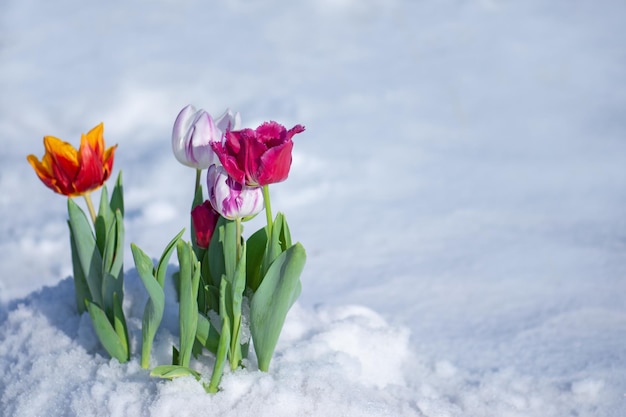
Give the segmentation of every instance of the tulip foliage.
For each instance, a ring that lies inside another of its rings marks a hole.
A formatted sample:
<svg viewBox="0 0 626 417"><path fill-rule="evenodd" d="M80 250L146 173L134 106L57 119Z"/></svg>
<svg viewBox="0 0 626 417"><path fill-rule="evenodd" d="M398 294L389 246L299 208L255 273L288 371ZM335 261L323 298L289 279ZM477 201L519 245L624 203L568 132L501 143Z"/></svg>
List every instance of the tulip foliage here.
<svg viewBox="0 0 626 417"><path fill-rule="evenodd" d="M69 226L73 267L78 309L83 310L81 303L86 307L100 341L109 354L122 362L126 362L130 357L130 352L126 322L122 307L123 299L123 256L124 235L122 185L120 174L109 202L106 185L102 189L100 204L95 223L95 234L91 231L91 226L84 212L72 199L68 199Z"/></svg>

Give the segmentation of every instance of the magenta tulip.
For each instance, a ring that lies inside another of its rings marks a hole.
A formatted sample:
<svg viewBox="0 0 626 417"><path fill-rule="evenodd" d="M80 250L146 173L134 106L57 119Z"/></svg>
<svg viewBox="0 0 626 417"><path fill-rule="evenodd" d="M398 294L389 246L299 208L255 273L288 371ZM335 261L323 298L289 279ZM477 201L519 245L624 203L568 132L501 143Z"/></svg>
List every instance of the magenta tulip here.
<svg viewBox="0 0 626 417"><path fill-rule="evenodd" d="M224 143L214 141L211 145L228 174L241 183L256 187L283 181L287 178L292 160L293 136L306 130L303 126L297 125L288 130L283 126L273 121L263 123L254 130L248 129L227 132Z"/></svg>

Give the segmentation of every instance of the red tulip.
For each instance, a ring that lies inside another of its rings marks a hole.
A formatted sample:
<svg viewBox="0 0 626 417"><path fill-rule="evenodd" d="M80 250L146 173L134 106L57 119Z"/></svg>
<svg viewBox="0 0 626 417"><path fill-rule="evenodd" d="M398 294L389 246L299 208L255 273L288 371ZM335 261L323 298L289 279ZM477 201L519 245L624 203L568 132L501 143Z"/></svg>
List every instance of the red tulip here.
<svg viewBox="0 0 626 417"><path fill-rule="evenodd" d="M214 230L220 215L217 211L214 210L209 200L197 206L192 210L191 214L193 226L195 230L197 246L201 248L208 248Z"/></svg>
<svg viewBox="0 0 626 417"><path fill-rule="evenodd" d="M225 143L212 143L211 146L218 156L222 164L230 176L238 182L255 187L283 181L287 178L292 160L293 136L306 130L303 126L297 125L289 130L275 122L271 121L264 123L254 130L248 129L227 132Z"/></svg>

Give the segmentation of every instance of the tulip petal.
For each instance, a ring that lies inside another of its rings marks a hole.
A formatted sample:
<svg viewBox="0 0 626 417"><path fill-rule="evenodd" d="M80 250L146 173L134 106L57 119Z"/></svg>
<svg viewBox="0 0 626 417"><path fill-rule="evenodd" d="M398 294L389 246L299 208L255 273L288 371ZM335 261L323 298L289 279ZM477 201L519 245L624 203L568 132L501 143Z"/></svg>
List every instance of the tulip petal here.
<svg viewBox="0 0 626 417"><path fill-rule="evenodd" d="M89 145L94 151L96 155L100 158L103 156L104 152L103 124L104 123L100 123L89 131L86 136L87 137L87 141Z"/></svg>
<svg viewBox="0 0 626 417"><path fill-rule="evenodd" d="M194 119L196 112L194 105L188 105L182 109L178 115L175 121L172 133L172 150L177 160L183 164L187 165L187 156L185 143L185 139Z"/></svg>
<svg viewBox="0 0 626 417"><path fill-rule="evenodd" d="M287 141L281 145L268 149L260 158L261 162L260 165L261 169L256 174L256 179L258 184L267 184L280 182L287 179L290 169L292 161L292 157L293 141Z"/></svg>
<svg viewBox="0 0 626 417"><path fill-rule="evenodd" d="M234 112L228 107L222 115L215 119L215 123L218 129L225 134L226 132L239 129L241 122L241 117L239 112Z"/></svg>
<svg viewBox="0 0 626 417"><path fill-rule="evenodd" d="M62 193L60 189L56 184L56 180L55 180L51 171L49 163L47 164L41 162L36 156L31 154L26 158L31 165L42 182L49 188L58 193ZM48 153L44 157L44 162L46 159L50 160Z"/></svg>
<svg viewBox="0 0 626 417"><path fill-rule="evenodd" d="M52 136L46 136L44 139L44 146L46 149L46 155L50 158L43 163L49 163L52 175L56 185L62 194L67 195L71 195L75 194L73 185L72 185L77 174L79 167L78 155L76 149L70 144Z"/></svg>
<svg viewBox="0 0 626 417"><path fill-rule="evenodd" d="M81 144L79 150L79 157L80 167L75 179L74 186L77 194L81 194L86 191L97 188L104 182L103 177L103 162L98 156L95 149L91 147L87 136L83 135L81 139Z"/></svg>
<svg viewBox="0 0 626 417"><path fill-rule="evenodd" d="M245 131L251 129L243 129L245 130L234 132L227 132L225 143L214 142L211 146L214 152L215 152L226 171L235 179L240 182L245 182L245 172L239 167L242 166L236 158L241 147L240 142L240 137L245 135Z"/></svg>

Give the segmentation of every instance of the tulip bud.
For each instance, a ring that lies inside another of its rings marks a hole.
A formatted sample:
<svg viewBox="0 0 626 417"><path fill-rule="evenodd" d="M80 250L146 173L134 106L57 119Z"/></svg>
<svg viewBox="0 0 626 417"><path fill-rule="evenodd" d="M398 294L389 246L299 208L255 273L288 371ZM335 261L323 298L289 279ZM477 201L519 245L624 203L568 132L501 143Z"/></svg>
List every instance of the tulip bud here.
<svg viewBox="0 0 626 417"><path fill-rule="evenodd" d="M175 121L172 134L172 146L175 157L178 161L187 166L198 169L205 169L219 160L211 148L211 143L221 143L224 134L218 127L209 114L203 110L196 111L195 106L189 105L182 109Z"/></svg>
<svg viewBox="0 0 626 417"><path fill-rule="evenodd" d="M198 205L192 210L191 215L196 237L196 245L201 248L208 248L213 233L220 215L213 208L208 200L202 204Z"/></svg>
<svg viewBox="0 0 626 417"><path fill-rule="evenodd" d="M230 177L223 166L215 164L210 166L207 172L207 183L209 199L214 209L224 217L231 220L238 218L242 218L254 215L258 213L263 209L264 205L262 190L260 187L254 187L246 186Z"/></svg>

